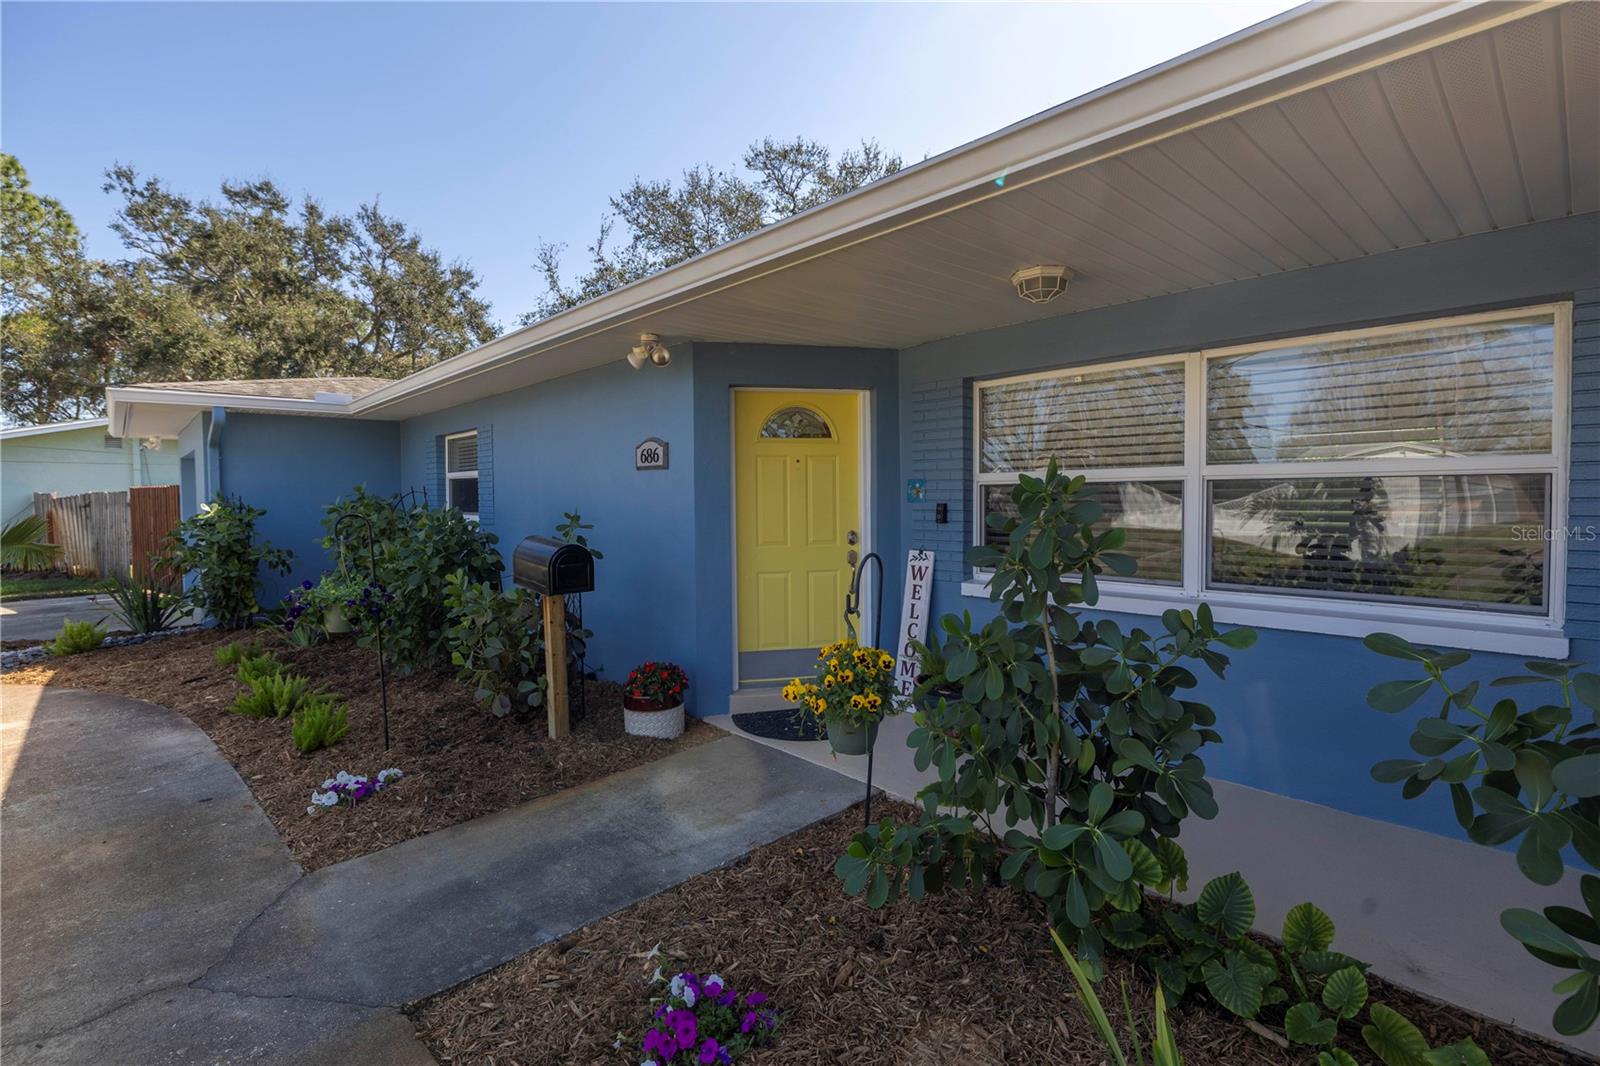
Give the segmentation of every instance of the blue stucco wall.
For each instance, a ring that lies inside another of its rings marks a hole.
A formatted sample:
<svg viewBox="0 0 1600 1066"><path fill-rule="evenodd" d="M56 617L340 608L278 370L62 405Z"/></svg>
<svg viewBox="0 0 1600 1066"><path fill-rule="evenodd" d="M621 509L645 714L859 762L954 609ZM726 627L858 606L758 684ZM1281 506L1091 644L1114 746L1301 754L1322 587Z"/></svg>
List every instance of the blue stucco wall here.
<svg viewBox="0 0 1600 1066"><path fill-rule="evenodd" d="M701 692L694 624L694 488L696 473L693 390L694 356L687 344L674 347L671 366L634 371L622 361L408 421L400 429L400 488L426 490L437 503L442 485L439 440L446 434L471 429L480 433L480 500L482 525L500 538L499 548L508 562L518 540L529 534L552 535L564 512L576 510L594 527L590 542L605 555L596 565L597 590L584 596L585 624L595 635L589 646L589 665L618 681L641 660L672 659L691 672L692 698ZM663 471L635 471L633 446L649 436L669 443L669 468ZM484 465L484 444L489 443L489 463Z"/></svg>
<svg viewBox="0 0 1600 1066"><path fill-rule="evenodd" d="M738 387L868 389L871 407L868 449L876 504L869 547L885 560L884 640L891 641L898 614L898 589L905 562L900 557L899 498L900 412L897 391L897 352L884 350L703 343L694 345L694 398L696 453L695 511L697 535L694 564L698 579L694 632L703 692L715 696L723 705L706 708L712 714L727 709L722 698L733 689L734 616L731 428L732 390Z"/></svg>
<svg viewBox="0 0 1600 1066"><path fill-rule="evenodd" d="M304 579L316 580L327 568L328 556L321 546L323 510L359 483L376 493L393 493L399 485L399 425L394 423L253 414L231 412L220 426L219 491L266 511L256 527L265 540L294 552L293 569L289 576L263 575L264 602L272 603L292 584Z"/></svg>
<svg viewBox="0 0 1600 1066"><path fill-rule="evenodd" d="M691 674L690 712L723 713L733 684L733 581L731 559L731 389L737 386L855 388L870 390L873 398L873 471L880 488L897 477L899 440L894 351L675 344L671 366L633 371L623 361L409 421L402 426L400 488L425 490L436 501L442 489L441 438L471 428L480 433L480 498L483 525L499 537L506 557L523 535L551 533L565 511L575 509L596 526L590 539L605 555L597 565L597 589L584 597L585 623L594 633L589 664L614 680L645 659L672 659ZM897 496L880 491L875 520L879 550L892 561L899 545ZM666 471L636 471L633 447L647 437L661 438L670 446Z"/></svg>
<svg viewBox="0 0 1600 1066"><path fill-rule="evenodd" d="M1600 218L1592 215L1514 229L939 341L907 350L900 357L901 449L907 460L900 477L926 477L927 502L899 505L903 543L936 549L935 614L969 610L989 618L987 600L961 596L962 556L974 533L971 497L971 385L975 379L1081 363L1145 356L1422 317L1560 299L1574 299L1573 449L1569 525L1600 525ZM1461 835L1443 796L1403 802L1394 786L1379 786L1367 774L1372 762L1408 753L1409 716L1386 716L1366 708L1365 693L1377 681L1403 675L1404 664L1371 655L1353 638L1263 630L1257 646L1237 654L1226 683L1204 682L1199 696L1217 707L1224 744L1206 752L1214 776L1359 814L1454 836ZM1600 665L1600 540L1569 540L1568 629L1572 657ZM1520 659L1479 653L1471 665L1473 675L1487 679L1520 670ZM940 501L950 505L950 525L933 524L933 507ZM1119 624L1159 629L1159 620L1122 615Z"/></svg>

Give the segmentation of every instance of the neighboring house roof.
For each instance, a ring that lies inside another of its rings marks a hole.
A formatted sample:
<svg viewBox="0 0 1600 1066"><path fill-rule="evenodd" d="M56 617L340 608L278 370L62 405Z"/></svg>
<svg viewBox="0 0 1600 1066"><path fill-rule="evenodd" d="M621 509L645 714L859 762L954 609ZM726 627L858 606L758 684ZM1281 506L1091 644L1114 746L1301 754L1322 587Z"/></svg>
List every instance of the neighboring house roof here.
<svg viewBox="0 0 1600 1066"><path fill-rule="evenodd" d="M108 426L108 418L102 417L39 425L0 428L0 441L94 428L103 428Z"/></svg>
<svg viewBox="0 0 1600 1066"><path fill-rule="evenodd" d="M1522 224L1600 210L1600 149L1595 142L1600 66L1581 44L1600 33L1600 4L1471 3L1441 0L1401 4L1311 3L1057 107L339 405L297 404L303 413L400 420L622 359L644 331L670 344L688 341L903 349L957 335L1381 253ZM110 389L107 396L114 432L144 433L192 414L149 407L148 391ZM1045 306L1020 301L1008 282L1013 270L1042 263L1062 263L1074 272L1068 292Z"/></svg>

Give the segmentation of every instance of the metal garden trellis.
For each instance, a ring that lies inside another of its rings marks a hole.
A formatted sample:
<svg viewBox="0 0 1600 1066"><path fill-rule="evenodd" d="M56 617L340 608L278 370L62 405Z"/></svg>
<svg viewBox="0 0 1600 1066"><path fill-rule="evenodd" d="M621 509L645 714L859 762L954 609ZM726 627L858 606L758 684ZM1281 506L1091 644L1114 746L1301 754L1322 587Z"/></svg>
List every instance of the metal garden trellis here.
<svg viewBox="0 0 1600 1066"><path fill-rule="evenodd" d="M877 552L869 552L856 564L845 603L844 620L847 632L851 639L857 639L857 632L852 618L861 618L860 584L862 575L868 561L876 561L876 577L874 635L872 647L881 648L882 599L884 572L884 564ZM868 760L864 812L864 828L870 828L870 814L876 733L870 727L867 732L867 756Z"/></svg>
<svg viewBox="0 0 1600 1066"><path fill-rule="evenodd" d="M347 521L356 520L364 525L368 541L370 586L376 590L379 586L376 565L375 533L370 518L355 511L347 511L335 521L332 533L335 541L341 541L340 530ZM388 714L386 668L384 660L382 639L383 621L381 609L376 621L376 648L380 681L384 750L388 752L390 745Z"/></svg>

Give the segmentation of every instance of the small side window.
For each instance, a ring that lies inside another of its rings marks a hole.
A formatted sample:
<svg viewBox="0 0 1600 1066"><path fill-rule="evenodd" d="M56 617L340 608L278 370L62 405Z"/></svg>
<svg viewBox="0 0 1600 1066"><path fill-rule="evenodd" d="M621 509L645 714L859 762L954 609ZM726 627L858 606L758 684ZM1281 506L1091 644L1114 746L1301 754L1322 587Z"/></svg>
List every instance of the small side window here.
<svg viewBox="0 0 1600 1066"><path fill-rule="evenodd" d="M462 511L465 517L477 521L479 515L478 433L474 430L447 436L445 442L447 504Z"/></svg>

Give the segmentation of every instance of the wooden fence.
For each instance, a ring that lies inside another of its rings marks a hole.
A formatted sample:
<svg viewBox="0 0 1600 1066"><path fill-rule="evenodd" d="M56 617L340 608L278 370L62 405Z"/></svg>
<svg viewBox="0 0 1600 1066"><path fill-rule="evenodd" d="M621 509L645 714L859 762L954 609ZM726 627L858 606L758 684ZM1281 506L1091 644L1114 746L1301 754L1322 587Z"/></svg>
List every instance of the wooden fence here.
<svg viewBox="0 0 1600 1066"><path fill-rule="evenodd" d="M57 565L76 576L127 577L136 563L141 575L148 571L150 555L159 551L168 532L179 522L178 486L153 486L115 492L92 492L63 497L50 493L34 493L34 512L48 521L48 539L62 548Z"/></svg>

